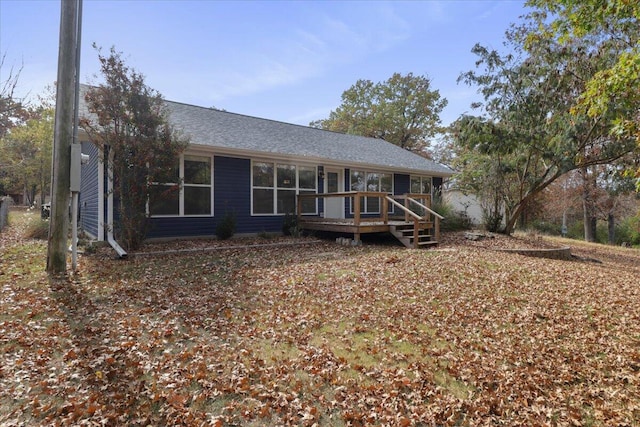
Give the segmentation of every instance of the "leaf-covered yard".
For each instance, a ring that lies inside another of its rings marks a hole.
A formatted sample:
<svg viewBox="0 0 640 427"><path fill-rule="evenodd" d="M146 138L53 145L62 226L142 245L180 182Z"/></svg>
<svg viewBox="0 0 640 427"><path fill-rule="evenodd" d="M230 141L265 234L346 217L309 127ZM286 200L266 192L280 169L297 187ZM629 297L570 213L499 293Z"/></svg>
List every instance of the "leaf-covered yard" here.
<svg viewBox="0 0 640 427"><path fill-rule="evenodd" d="M345 247L329 242L168 255L134 256L125 261L115 260L108 249L81 256L78 274L68 280L49 282L44 271L46 242L22 239L23 216L13 216L13 226L0 234L0 425L317 425L322 426L361 425L601 425L640 426L640 250L573 243L573 253L592 260L558 261L497 252L463 244L445 243L435 250L411 250L390 246Z"/></svg>

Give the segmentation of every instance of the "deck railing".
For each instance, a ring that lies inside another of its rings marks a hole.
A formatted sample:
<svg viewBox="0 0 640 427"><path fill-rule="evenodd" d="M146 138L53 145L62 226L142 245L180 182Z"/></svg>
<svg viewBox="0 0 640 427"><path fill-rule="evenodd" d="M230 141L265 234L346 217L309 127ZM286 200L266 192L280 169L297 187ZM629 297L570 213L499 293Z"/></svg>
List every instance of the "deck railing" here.
<svg viewBox="0 0 640 427"><path fill-rule="evenodd" d="M300 194L297 198L297 215L299 224L305 221L332 221L327 218L317 218L313 215L303 214L304 200L314 200L333 198L340 198L344 201L350 199L351 203L353 218L352 224L357 227L367 223L380 222L387 225L390 219L402 218L407 222L414 222L414 232L418 234L421 224L430 223L433 215L434 236L438 241L440 233L440 220L445 219L430 208L431 202L431 196L427 194L417 194L393 195L383 192L373 192L351 191L349 192L310 194ZM362 208L365 198L378 198L379 214L365 214ZM397 207L401 214L389 212L389 204ZM342 210L346 206L342 203ZM399 200L405 202L400 204Z"/></svg>
<svg viewBox="0 0 640 427"><path fill-rule="evenodd" d="M440 220L444 220L443 216L434 211L427 205L431 205L431 196L423 194L407 194L403 196L394 196L397 198L405 200L405 216L409 212L413 212L410 206L415 205L422 210L422 215L426 220L432 214L434 218L434 237L436 241L439 241L440 235ZM424 204L419 202L418 200L423 200Z"/></svg>

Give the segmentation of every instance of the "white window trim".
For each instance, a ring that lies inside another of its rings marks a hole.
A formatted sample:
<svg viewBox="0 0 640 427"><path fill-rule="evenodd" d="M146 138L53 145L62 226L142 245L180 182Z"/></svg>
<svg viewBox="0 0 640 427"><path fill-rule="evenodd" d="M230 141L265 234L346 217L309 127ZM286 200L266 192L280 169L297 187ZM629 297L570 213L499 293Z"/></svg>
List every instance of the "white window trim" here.
<svg viewBox="0 0 640 427"><path fill-rule="evenodd" d="M250 202L251 216L258 216L262 217L275 216L285 216L287 213L277 213L277 196L279 190L288 191L295 191L296 196L300 194L300 191L313 191L318 195L318 166L314 164L281 161L260 159L251 159L250 176ZM267 163L273 165L273 187L254 186L253 182L254 172L254 163ZM273 190L273 213L254 213L254 189ZM295 178L296 180L295 187L278 187L277 176L277 169L278 165L289 166L295 166ZM299 172L301 167L314 169L314 173L315 177L314 181L315 189L305 188L300 188L300 182ZM303 215L318 215L318 204L316 199L315 212L303 213Z"/></svg>
<svg viewBox="0 0 640 427"><path fill-rule="evenodd" d="M180 155L179 174L179 183L167 183L153 182L152 185L163 185L168 186L179 185L179 214L160 214L150 215L149 204L147 203L146 211L150 218L177 218L181 217L190 218L207 218L215 216L214 207L214 164L215 156L209 153L193 152L188 152ZM189 187L193 187L210 188L210 192L211 196L210 201L210 214L192 214L186 215L184 212L184 190L185 186L184 179L184 162L185 156L202 157L209 158L211 167L210 170L210 184L185 184Z"/></svg>
<svg viewBox="0 0 640 427"><path fill-rule="evenodd" d="M371 170L359 169L349 169L349 191L351 191L352 185L351 176L354 171L359 172L363 172L365 175L365 186L368 179L368 174L387 175L391 175L391 195L395 194L395 174L392 172L375 171ZM377 211L367 211L366 196L364 202L361 206L361 214L381 214L380 209ZM353 205L355 204L350 202L350 214L354 214ZM395 212L394 206L391 206L391 210L389 213ZM380 187L381 177L379 181L379 185ZM365 187L365 193L367 190ZM353 199L353 197L350 198Z"/></svg>
<svg viewBox="0 0 640 427"><path fill-rule="evenodd" d="M429 181L430 192L428 193L419 193L422 194L427 194L431 196L433 196L433 177L428 175L410 175L409 186L409 193L413 193L411 190L411 181L415 178L420 178L420 186L422 189L422 182L426 177Z"/></svg>

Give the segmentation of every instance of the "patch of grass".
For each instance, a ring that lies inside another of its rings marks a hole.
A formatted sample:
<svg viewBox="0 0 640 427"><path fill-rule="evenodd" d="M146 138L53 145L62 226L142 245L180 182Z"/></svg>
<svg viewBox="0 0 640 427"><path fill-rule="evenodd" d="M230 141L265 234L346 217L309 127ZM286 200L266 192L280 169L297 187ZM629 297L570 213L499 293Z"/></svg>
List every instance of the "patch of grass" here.
<svg viewBox="0 0 640 427"><path fill-rule="evenodd" d="M256 341L253 349L256 353L257 357L269 363L276 363L285 360L292 360L301 356L302 354L301 350L293 344L285 342L275 342L272 340L265 339Z"/></svg>
<svg viewBox="0 0 640 427"><path fill-rule="evenodd" d="M472 394L474 390L473 388L460 381L456 379L447 372L443 370L438 370L434 373L434 377L436 384L437 384L445 389L450 393L457 398L462 400L469 398L470 394Z"/></svg>
<svg viewBox="0 0 640 427"><path fill-rule="evenodd" d="M42 240L47 240L48 236L49 224L48 220L43 220L40 215L32 211L26 210L28 211L17 211L9 212L8 222L9 226L1 233L5 234L10 233L19 234L22 238Z"/></svg>

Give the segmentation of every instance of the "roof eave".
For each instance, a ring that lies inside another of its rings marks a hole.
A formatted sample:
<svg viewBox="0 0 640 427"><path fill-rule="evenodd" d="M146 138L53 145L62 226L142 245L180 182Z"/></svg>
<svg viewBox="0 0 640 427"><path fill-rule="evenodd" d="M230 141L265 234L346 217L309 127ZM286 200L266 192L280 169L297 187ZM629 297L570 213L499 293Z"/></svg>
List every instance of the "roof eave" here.
<svg viewBox="0 0 640 427"><path fill-rule="evenodd" d="M190 146L195 147L196 150L202 150L225 156L232 156L253 159L269 159L289 161L294 161L324 165L328 165L347 168L359 167L370 170L376 170L394 172L403 172L409 174L418 174L434 176L446 178L455 175L454 171L448 172L423 169L401 167L363 162L348 162L315 156L304 156L266 151L238 149L223 147L215 147L210 145L190 143Z"/></svg>

